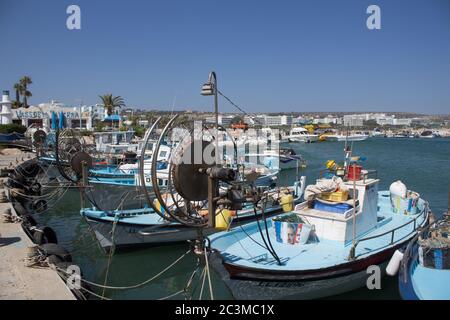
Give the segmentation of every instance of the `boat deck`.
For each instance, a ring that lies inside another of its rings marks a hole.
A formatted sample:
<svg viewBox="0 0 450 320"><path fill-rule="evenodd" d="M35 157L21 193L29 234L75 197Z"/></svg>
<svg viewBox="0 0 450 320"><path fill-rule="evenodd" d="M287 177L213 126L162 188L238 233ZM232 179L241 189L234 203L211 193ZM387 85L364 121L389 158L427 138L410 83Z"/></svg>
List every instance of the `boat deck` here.
<svg viewBox="0 0 450 320"><path fill-rule="evenodd" d="M315 241L310 239L306 244L291 245L277 242L271 219L267 220L270 239L274 249L283 264L279 265L265 247L256 223L252 223L244 226L235 227L228 232L223 232L210 236L212 247L220 251L224 260L228 263L250 268L264 269L268 270L293 271L325 268L337 265L347 261L352 244L335 241L318 239ZM377 227L359 237L358 239L381 235L373 239L360 242L356 248L356 258L360 259L409 239L417 227L425 222L426 215L408 215L396 214L391 210L389 194L385 192L379 192L378 221ZM392 237L391 230L401 226L411 221L411 223L395 231ZM260 225L265 236L264 224L261 220ZM412 219L417 218L415 227ZM424 208L423 200L419 207Z"/></svg>

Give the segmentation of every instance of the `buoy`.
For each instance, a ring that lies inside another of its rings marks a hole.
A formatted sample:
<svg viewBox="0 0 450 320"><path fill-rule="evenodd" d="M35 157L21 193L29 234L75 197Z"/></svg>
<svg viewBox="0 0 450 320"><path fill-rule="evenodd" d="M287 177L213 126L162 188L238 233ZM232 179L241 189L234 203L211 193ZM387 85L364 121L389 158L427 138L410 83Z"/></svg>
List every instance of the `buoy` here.
<svg viewBox="0 0 450 320"><path fill-rule="evenodd" d="M395 276L397 273L399 269L401 261L402 261L404 255L400 250L396 250L390 260L386 268L386 274L390 275L391 276Z"/></svg>
<svg viewBox="0 0 450 320"><path fill-rule="evenodd" d="M389 189L391 196L398 196L402 198L406 198L407 196L407 187L399 180L397 181L396 181L391 184Z"/></svg>

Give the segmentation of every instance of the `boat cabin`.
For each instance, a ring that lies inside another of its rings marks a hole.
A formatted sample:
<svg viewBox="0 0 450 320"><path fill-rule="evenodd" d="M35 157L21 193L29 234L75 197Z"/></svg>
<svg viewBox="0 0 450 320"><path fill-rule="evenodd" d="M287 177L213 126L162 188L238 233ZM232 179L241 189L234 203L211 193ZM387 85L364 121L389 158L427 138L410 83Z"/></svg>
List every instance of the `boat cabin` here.
<svg viewBox="0 0 450 320"><path fill-rule="evenodd" d="M326 239L346 243L353 240L353 216L354 212L353 203L353 198L338 204L317 200L318 202L311 209L308 201L302 203L296 206L294 212L310 224L315 226L315 233L319 239ZM356 181L356 208L355 219L356 223L355 234L355 238L358 238L377 226L378 218L377 219L378 191L379 179L363 179ZM352 197L354 193L353 188L353 181L349 181L344 183L348 190L349 197Z"/></svg>
<svg viewBox="0 0 450 320"><path fill-rule="evenodd" d="M110 132L98 132L94 133L94 137L97 151L107 153L117 154L121 154L127 151L137 151L137 145L131 144L131 140L133 139L134 135L134 131L114 131Z"/></svg>

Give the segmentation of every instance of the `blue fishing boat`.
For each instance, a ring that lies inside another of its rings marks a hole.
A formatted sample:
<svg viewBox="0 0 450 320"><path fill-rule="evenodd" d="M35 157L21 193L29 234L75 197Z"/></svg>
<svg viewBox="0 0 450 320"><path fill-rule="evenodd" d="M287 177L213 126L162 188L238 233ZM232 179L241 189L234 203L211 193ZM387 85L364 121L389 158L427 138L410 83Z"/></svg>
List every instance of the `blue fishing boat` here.
<svg viewBox="0 0 450 320"><path fill-rule="evenodd" d="M177 222L172 221L169 216L164 219L148 207L141 205L140 209L128 209L100 210L97 208L85 208L80 211L94 231L96 237L102 248L108 251L114 242L116 249L138 248L148 246L153 246L165 244L171 244L196 239L198 235L198 229L186 226ZM282 194L288 194L292 195L292 202L287 205L291 205L299 203L305 186L305 178L303 177L291 187L276 188L268 191L267 195L272 201L265 206L264 211L267 217L282 211ZM238 225L254 220L256 215L261 215L261 213L255 212L253 206L246 206L241 210L237 211L227 223L227 227ZM219 229L207 229L204 230L205 235L220 231Z"/></svg>
<svg viewBox="0 0 450 320"><path fill-rule="evenodd" d="M397 195L389 191L378 191L379 180L375 177L370 179L368 171L353 179L341 182L340 189L345 191L326 193L327 202L320 198L323 194L309 195L308 190L319 190L330 183L330 179L319 179L315 185L307 187L305 193L306 201L297 205L292 212L263 221L257 221L209 236L211 251L211 263L237 299L313 299L342 293L365 286L369 275L367 271L369 266L378 266L383 270L395 250L401 248L414 237L418 229L427 224L429 210L428 203L411 192L402 200L397 202ZM351 199L341 196L347 193L351 195ZM337 202L329 201L339 197Z"/></svg>
<svg viewBox="0 0 450 320"><path fill-rule="evenodd" d="M446 214L443 218L421 232L410 242L404 254L400 263L399 282L399 290L403 299L408 300L450 300L450 215ZM396 259L394 254L392 259Z"/></svg>

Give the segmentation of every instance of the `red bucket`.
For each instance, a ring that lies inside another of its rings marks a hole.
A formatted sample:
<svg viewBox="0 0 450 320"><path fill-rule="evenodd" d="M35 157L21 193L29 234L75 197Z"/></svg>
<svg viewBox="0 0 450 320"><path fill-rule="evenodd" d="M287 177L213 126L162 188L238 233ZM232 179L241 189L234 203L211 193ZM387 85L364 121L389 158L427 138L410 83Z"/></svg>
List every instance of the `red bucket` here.
<svg viewBox="0 0 450 320"><path fill-rule="evenodd" d="M361 174L362 166L356 165L350 165L348 168L348 180L360 180L361 178Z"/></svg>

